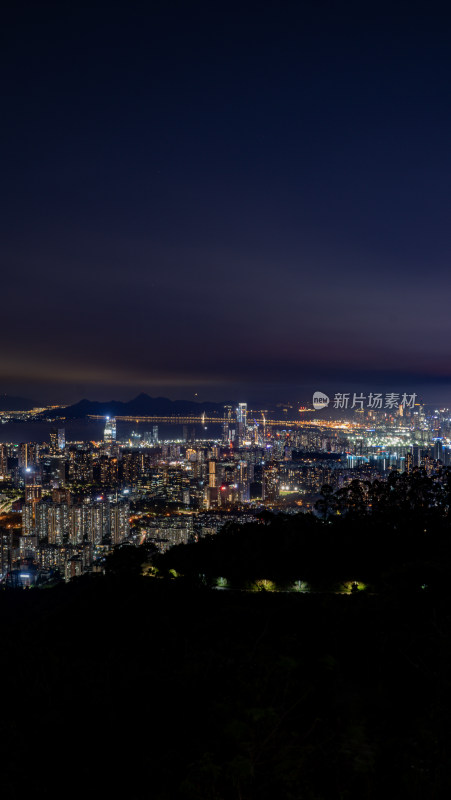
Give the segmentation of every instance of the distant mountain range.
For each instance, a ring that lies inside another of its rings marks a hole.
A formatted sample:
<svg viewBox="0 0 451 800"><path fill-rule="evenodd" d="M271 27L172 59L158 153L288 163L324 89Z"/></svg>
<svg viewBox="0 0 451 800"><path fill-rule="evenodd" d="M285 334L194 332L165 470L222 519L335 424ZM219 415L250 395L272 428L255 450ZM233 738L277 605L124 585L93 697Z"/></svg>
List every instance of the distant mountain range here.
<svg viewBox="0 0 451 800"><path fill-rule="evenodd" d="M9 396L5 394L0 394L0 411L26 411L38 407L40 404L29 399L15 396Z"/></svg>
<svg viewBox="0 0 451 800"><path fill-rule="evenodd" d="M135 398L127 402L115 401L101 402L84 399L73 405L54 409L44 414L45 418L54 418L62 416L72 419L80 419L89 415L114 416L167 416L181 414L201 414L203 411L223 415L224 403L184 401L172 401L164 397L153 398L144 393L142 393Z"/></svg>

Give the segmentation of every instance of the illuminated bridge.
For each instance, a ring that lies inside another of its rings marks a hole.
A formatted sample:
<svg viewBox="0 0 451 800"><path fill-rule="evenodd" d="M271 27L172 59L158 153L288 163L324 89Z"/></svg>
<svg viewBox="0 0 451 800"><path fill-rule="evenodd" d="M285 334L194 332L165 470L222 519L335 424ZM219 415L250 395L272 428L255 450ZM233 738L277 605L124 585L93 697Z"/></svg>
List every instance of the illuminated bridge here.
<svg viewBox="0 0 451 800"><path fill-rule="evenodd" d="M204 414L200 415L144 416L124 416L118 415L114 417L118 421L154 424L181 425L207 425L211 424L222 425L235 422L234 418L221 417L217 416L209 416ZM247 419L249 424L254 423L265 426L278 426L283 428L304 427L320 427L342 429L348 429L351 427L361 427L355 423L351 425L342 421L318 420L290 420L270 419L264 416L263 412L247 412ZM106 415L88 415L90 419L102 421L106 419Z"/></svg>

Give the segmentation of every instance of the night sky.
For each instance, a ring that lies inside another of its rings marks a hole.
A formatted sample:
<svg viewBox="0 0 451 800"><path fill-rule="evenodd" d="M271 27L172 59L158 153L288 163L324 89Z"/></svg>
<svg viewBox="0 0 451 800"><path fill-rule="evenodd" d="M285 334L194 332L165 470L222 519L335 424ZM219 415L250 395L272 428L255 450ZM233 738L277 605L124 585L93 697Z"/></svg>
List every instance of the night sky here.
<svg viewBox="0 0 451 800"><path fill-rule="evenodd" d="M313 2L302 3L12 3L1 24L2 99L1 260L1 391L25 395L41 401L72 402L83 397L129 399L140 391L177 398L265 400L309 397L313 389L418 391L431 401L451 398L451 107L451 21L444 4Z"/></svg>

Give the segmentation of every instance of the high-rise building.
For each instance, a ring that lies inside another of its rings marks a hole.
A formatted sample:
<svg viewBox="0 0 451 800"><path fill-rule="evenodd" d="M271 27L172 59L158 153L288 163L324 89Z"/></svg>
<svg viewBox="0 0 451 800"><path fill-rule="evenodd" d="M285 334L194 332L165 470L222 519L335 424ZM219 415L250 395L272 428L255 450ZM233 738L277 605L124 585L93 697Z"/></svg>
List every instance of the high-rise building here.
<svg viewBox="0 0 451 800"><path fill-rule="evenodd" d="M212 460L210 460L208 466L208 486L212 488L216 487L217 485L216 474L216 461Z"/></svg>
<svg viewBox="0 0 451 800"><path fill-rule="evenodd" d="M7 571L11 568L12 550L12 532L0 528L0 573L3 577Z"/></svg>
<svg viewBox="0 0 451 800"><path fill-rule="evenodd" d="M104 442L109 444L116 441L116 419L113 417L111 418L107 415L104 431Z"/></svg>
<svg viewBox="0 0 451 800"><path fill-rule="evenodd" d="M122 483L126 486L136 486L138 483L144 471L144 460L142 451L132 450L123 450L121 461Z"/></svg>
<svg viewBox="0 0 451 800"><path fill-rule="evenodd" d="M263 467L262 482L262 500L269 502L276 502L279 496L279 480L278 467L275 462L269 462Z"/></svg>
<svg viewBox="0 0 451 800"><path fill-rule="evenodd" d="M243 441L246 437L247 415L247 403L241 401L236 408L236 414L238 434L238 443L240 447L242 445Z"/></svg>
<svg viewBox="0 0 451 800"><path fill-rule="evenodd" d="M87 506L86 513L85 522L88 541L94 546L102 545L109 535L110 526L109 523L109 503L102 501L97 501Z"/></svg>
<svg viewBox="0 0 451 800"><path fill-rule="evenodd" d="M69 542L74 545L83 543L85 528L85 507L80 504L69 506Z"/></svg>
<svg viewBox="0 0 451 800"><path fill-rule="evenodd" d="M251 472L249 463L243 460L238 462L237 470L239 497L240 502L248 502L250 498L250 476Z"/></svg>
<svg viewBox="0 0 451 800"><path fill-rule="evenodd" d="M129 522L130 508L129 503L125 502L119 502L110 505L110 524L111 542L113 546L120 544L123 541L128 538L130 526Z"/></svg>
<svg viewBox="0 0 451 800"><path fill-rule="evenodd" d="M232 406L228 405L224 406L223 429L223 443L228 445L230 438L231 434L232 422Z"/></svg>
<svg viewBox="0 0 451 800"><path fill-rule="evenodd" d="M36 464L37 454L37 448L36 444L32 443L21 443L19 447L19 452L18 456L19 462L19 466L26 469Z"/></svg>
<svg viewBox="0 0 451 800"><path fill-rule="evenodd" d="M112 487L117 486L118 480L118 459L115 457L110 457L106 455L102 455L98 461L95 472L97 478L102 485Z"/></svg>
<svg viewBox="0 0 451 800"><path fill-rule="evenodd" d="M24 536L32 535L35 529L35 503L31 502L27 502L23 505L22 514L22 532Z"/></svg>
<svg viewBox="0 0 451 800"><path fill-rule="evenodd" d="M236 414L238 425L242 424L245 427L247 423L247 402L240 402L236 410Z"/></svg>
<svg viewBox="0 0 451 800"><path fill-rule="evenodd" d="M58 430L53 428L50 432L49 436L50 440L50 445L49 449L52 454L57 454L58 452Z"/></svg>
<svg viewBox="0 0 451 800"><path fill-rule="evenodd" d="M434 458L435 460L439 460L443 462L443 440L438 438L434 440Z"/></svg>
<svg viewBox="0 0 451 800"><path fill-rule="evenodd" d="M35 519L36 533L39 541L48 538L48 516L49 508L50 504L48 500L42 500L36 504L35 511Z"/></svg>
<svg viewBox="0 0 451 800"><path fill-rule="evenodd" d="M60 452L65 449L66 444L65 433L65 428L59 428L57 434L57 441L58 451Z"/></svg>
<svg viewBox="0 0 451 800"><path fill-rule="evenodd" d="M48 540L49 544L57 544L61 545L67 540L69 532L69 513L67 504L51 504L48 508Z"/></svg>
<svg viewBox="0 0 451 800"><path fill-rule="evenodd" d="M2 444L0 447L0 477L5 478L9 475L8 466L8 451L6 445Z"/></svg>
<svg viewBox="0 0 451 800"><path fill-rule="evenodd" d="M417 445L413 445L411 449L412 449L412 466L414 467L418 467L421 465L422 455L422 450Z"/></svg>

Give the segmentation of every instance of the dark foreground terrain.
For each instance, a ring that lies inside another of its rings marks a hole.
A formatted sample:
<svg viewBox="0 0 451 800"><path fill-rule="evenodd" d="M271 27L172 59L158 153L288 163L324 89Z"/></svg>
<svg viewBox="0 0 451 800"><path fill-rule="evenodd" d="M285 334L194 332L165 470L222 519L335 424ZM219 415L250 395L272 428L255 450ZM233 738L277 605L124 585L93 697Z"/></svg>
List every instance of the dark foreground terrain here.
<svg viewBox="0 0 451 800"><path fill-rule="evenodd" d="M451 604L424 591L404 597L363 595L243 593L189 588L182 583L142 577L127 581L100 577L44 590L4 591L0 596L0 624L2 651L2 790L6 796L80 797L85 796L169 799L198 798L209 800L260 798L379 798L384 797L437 798L451 795Z"/></svg>

